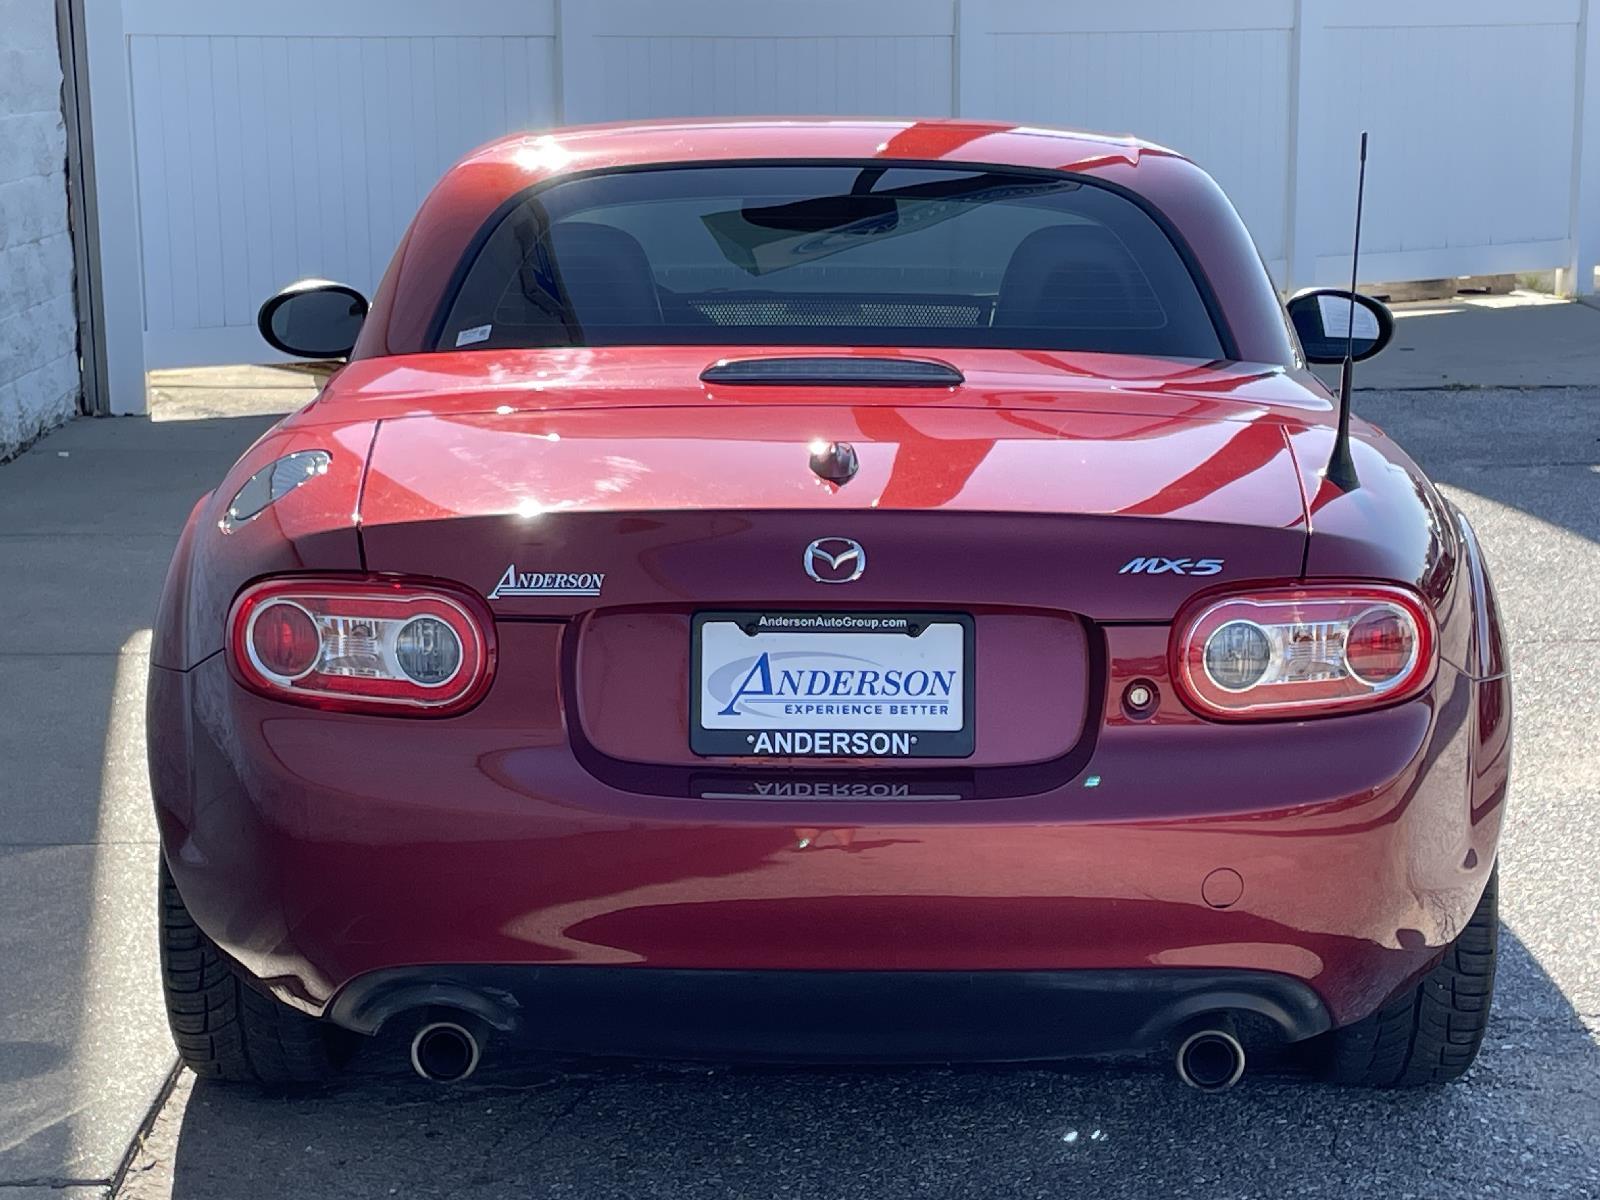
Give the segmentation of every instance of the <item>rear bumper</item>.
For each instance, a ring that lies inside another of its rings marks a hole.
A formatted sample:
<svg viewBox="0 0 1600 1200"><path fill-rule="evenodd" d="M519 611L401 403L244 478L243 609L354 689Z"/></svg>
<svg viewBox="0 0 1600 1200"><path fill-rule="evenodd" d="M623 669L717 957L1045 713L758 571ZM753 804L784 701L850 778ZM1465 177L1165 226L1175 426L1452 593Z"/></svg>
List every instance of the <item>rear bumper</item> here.
<svg viewBox="0 0 1600 1200"><path fill-rule="evenodd" d="M746 972L752 980L787 979L884 972L963 995L975 973L1043 973L1071 981L1007 993L1022 1007L1099 990L1096 973L1243 972L1295 981L1312 993L1334 1026L1362 1018L1429 966L1470 917L1494 859L1504 785L1479 798L1476 781L1503 777L1487 759L1505 748L1480 736L1487 688L1446 667L1425 696L1396 708L1320 722L1259 727L1210 725L1179 714L1137 724L1114 708L1128 671L1161 683L1163 629L1108 629L1108 685L1097 737L1074 759L989 772L861 773L842 789L800 773L757 774L710 765L650 794L628 778L607 778L574 752L558 680L504 671L483 705L456 719L415 722L299 709L243 692L216 655L187 672L151 671L151 774L166 856L184 900L205 932L280 998L320 1016L365 980L399 969L536 968L554 980L580 968L665 980L659 972ZM1171 1006L1159 1000L1116 1032L1132 1037ZM504 626L503 639L559 636L559 625Z"/></svg>
<svg viewBox="0 0 1600 1200"><path fill-rule="evenodd" d="M508 1039L546 1052L625 1057L816 1062L1021 1061L1148 1050L1171 1041L1177 1030L1218 1010L1252 1014L1278 1040L1299 1041L1329 1029L1330 1017L1314 991L1302 981L1267 972L1175 969L963 972L678 970L659 968L469 965L388 970L362 976L342 988L325 1015L336 1024L369 1035L389 1021L414 1019L421 1010L444 1008L472 1013Z"/></svg>

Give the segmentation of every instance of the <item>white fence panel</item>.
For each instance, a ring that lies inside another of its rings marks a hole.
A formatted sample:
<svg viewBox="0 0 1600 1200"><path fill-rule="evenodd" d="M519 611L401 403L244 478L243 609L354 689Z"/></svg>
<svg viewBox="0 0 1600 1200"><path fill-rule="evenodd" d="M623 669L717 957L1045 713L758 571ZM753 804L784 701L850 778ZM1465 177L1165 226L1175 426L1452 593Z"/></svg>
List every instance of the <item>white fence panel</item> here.
<svg viewBox="0 0 1600 1200"><path fill-rule="evenodd" d="M1305 36L1317 59L1315 79L1308 74L1301 91L1302 136L1314 150L1297 185L1304 229L1309 231L1312 258L1305 284L1347 281L1359 130L1371 131L1361 273L1363 280L1406 280L1565 266L1570 248L1580 0L1406 0L1305 0Z"/></svg>
<svg viewBox="0 0 1600 1200"><path fill-rule="evenodd" d="M1571 193L1572 245L1560 275L1563 292L1590 293L1600 291L1600 0L1584 0L1577 36L1577 59L1576 118L1571 155L1574 165Z"/></svg>
<svg viewBox="0 0 1600 1200"><path fill-rule="evenodd" d="M951 115L954 91L952 0L814 0L801 7L736 0L689 0L672 4L645 0L567 0L562 9L565 120L571 123L677 116L745 114Z"/></svg>
<svg viewBox="0 0 1600 1200"><path fill-rule="evenodd" d="M1293 0L1235 0L1231 3L1198 5L1178 0L1112 5L1093 0L962 0L960 115L1135 135L1178 149L1212 173L1239 209L1275 275L1281 277L1286 256Z"/></svg>
<svg viewBox="0 0 1600 1200"><path fill-rule="evenodd" d="M465 151L507 131L555 124L558 108L553 4L502 3L496 20L479 5L475 20L461 20L445 6L396 6L383 0L353 0L338 7L333 25L305 4L286 16L281 5L219 11L186 3L142 4L129 13L128 32L147 357L152 365L261 359L270 355L253 328L258 304L284 283L311 274L340 279L371 293L424 194Z"/></svg>
<svg viewBox="0 0 1600 1200"><path fill-rule="evenodd" d="M1139 134L1192 156L1216 176L1239 208L1281 286L1336 282L1347 277L1357 131L1372 131L1363 279L1403 279L1560 267L1581 290L1593 289L1600 228L1600 0L1150 0L1114 6L1095 0L690 0L290 0L248 5L197 0L99 0L88 25L101 259L118 411L133 410L139 341L151 366L267 358L253 327L258 302L288 279L322 273L371 289L421 198L448 164L474 145L511 130L593 121L724 114L951 115ZM143 322L117 321L139 307Z"/></svg>

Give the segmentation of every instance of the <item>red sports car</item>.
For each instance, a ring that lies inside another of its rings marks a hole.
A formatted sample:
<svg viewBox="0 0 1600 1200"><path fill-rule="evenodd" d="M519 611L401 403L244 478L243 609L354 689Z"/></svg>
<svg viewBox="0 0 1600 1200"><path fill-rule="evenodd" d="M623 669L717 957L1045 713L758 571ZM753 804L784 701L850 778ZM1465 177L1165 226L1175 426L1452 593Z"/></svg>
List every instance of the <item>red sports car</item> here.
<svg viewBox="0 0 1600 1200"><path fill-rule="evenodd" d="M326 280L298 283L263 306L261 332L279 350L347 361L315 401L261 438L192 513L173 560L150 655L149 750L164 851L163 966L171 1024L184 1060L201 1076L279 1082L322 1080L363 1036L400 1028L418 1073L450 1081L504 1051L851 1061L1048 1058L1168 1048L1186 1082L1227 1087L1253 1048L1296 1043L1333 1079L1379 1086L1440 1082L1468 1068L1486 1028L1496 951L1496 852L1509 763L1510 691L1495 598L1472 529L1392 441L1358 419L1342 439L1338 403L1306 365L1380 350L1393 325L1378 302L1325 288L1281 302L1241 221L1213 180L1183 156L1136 140L951 121L763 120L592 127L504 139L469 155L428 196L372 301Z"/></svg>

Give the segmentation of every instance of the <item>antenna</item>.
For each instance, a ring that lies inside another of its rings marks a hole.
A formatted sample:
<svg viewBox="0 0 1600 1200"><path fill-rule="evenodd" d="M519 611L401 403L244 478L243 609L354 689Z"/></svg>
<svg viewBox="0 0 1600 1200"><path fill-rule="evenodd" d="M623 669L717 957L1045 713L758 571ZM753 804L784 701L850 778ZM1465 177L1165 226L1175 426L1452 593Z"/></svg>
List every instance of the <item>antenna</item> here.
<svg viewBox="0 0 1600 1200"><path fill-rule="evenodd" d="M1346 352L1342 365L1338 402L1339 406L1336 437L1324 477L1347 493L1360 487L1350 450L1350 426L1353 380L1353 330L1356 305L1354 298L1357 283L1368 132L1362 131L1360 141L1357 200L1351 270L1351 280Z"/></svg>

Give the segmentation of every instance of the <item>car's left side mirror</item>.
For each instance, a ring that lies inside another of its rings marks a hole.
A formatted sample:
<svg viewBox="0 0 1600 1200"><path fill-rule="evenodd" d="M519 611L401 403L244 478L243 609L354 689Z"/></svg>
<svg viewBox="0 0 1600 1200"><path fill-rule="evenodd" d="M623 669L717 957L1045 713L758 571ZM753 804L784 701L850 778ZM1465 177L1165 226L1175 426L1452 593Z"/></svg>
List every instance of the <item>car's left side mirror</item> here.
<svg viewBox="0 0 1600 1200"><path fill-rule="evenodd" d="M1370 358L1384 348L1393 337L1394 321L1390 309L1372 297L1342 289L1317 288L1300 291L1287 302L1286 309L1298 335L1307 359L1313 363L1329 364L1343 362L1348 341L1355 362Z"/></svg>
<svg viewBox="0 0 1600 1200"><path fill-rule="evenodd" d="M258 315L258 330L270 346L292 356L311 359L337 359L347 357L353 348L369 307L367 299L354 288L327 280L307 279L293 283L270 298L262 306Z"/></svg>

